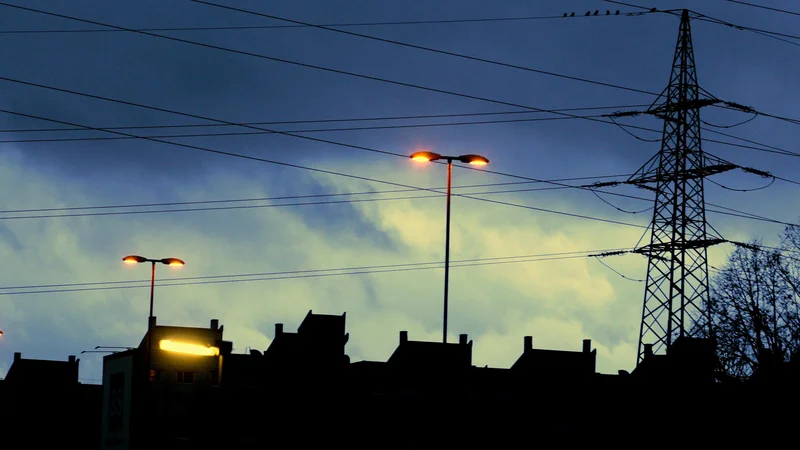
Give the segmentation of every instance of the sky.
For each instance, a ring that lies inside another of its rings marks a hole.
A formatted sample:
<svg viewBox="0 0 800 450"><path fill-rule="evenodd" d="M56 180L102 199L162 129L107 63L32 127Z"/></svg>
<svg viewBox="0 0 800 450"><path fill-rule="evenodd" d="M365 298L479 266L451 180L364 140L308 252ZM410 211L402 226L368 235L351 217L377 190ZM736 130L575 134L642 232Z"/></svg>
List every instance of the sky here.
<svg viewBox="0 0 800 450"><path fill-rule="evenodd" d="M277 322L294 332L306 313L347 314L350 360L387 360L397 346L399 330L408 330L410 340L441 340L446 168L439 164L418 164L405 157L420 149L448 155L481 154L491 161L485 168L453 167L453 193L452 201L449 341L466 332L474 342L473 364L509 368L522 352L524 336L532 336L536 348L580 351L582 339L591 339L600 373L630 370L635 366L647 260L631 253L597 260L587 254L648 243L652 202L610 195L529 182L587 177L568 184L627 179L660 150L660 133L579 119L518 121L558 116L529 109L598 108L569 113L587 115L645 109L656 97L668 84L679 19L664 13L628 15L641 9L596 0L487 2L474 0L411 1L301 0L268 2L218 0L220 4L294 21L290 22L188 1L0 1L0 231L0 377L4 376L18 351L26 358L63 360L79 354L81 382L100 382L103 353L80 353L101 346L137 346L146 330L149 304L149 267L122 265L124 255L184 259L184 268L157 266L154 310L160 324L205 327L218 318L236 353L268 348ZM714 96L776 116L796 118L799 39L771 37L707 21L693 20L692 31L699 84ZM772 150L796 151L796 124L761 115L743 124L752 114L703 107L704 138L754 147L744 148L704 140L703 150L728 161L797 181L798 159ZM705 188L706 202L789 223L798 221L798 184L769 180L737 170L714 176ZM792 35L800 17L722 0L691 2L641 0L638 6L666 9L690 7L702 14L738 25ZM776 244L782 224L708 212L708 221L725 239ZM333 29L514 65L508 67L297 24L339 25ZM384 23L559 16L573 12L576 17L472 22L388 24ZM734 247L726 243L709 249L709 264L720 268ZM646 115L619 119L620 123L661 130L659 119ZM110 28L102 24L126 29L252 27L235 29L148 31L163 37ZM652 192L618 185L605 192L652 198ZM635 89L631 91L522 69L527 68ZM515 114L403 119L397 117L510 112ZM798 11L792 1L772 1L763 5ZM260 130L229 124L267 122ZM162 126L101 132L98 128ZM438 194L413 188L439 188Z"/></svg>

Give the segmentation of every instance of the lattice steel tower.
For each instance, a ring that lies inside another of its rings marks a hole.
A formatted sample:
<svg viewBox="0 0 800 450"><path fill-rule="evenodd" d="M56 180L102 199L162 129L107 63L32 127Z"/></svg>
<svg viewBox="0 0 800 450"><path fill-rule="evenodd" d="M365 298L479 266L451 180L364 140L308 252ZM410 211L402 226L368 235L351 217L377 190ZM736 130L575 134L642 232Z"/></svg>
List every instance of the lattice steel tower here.
<svg viewBox="0 0 800 450"><path fill-rule="evenodd" d="M730 163L703 153L700 134L700 108L720 101L714 98L700 98L702 89L698 86L691 35L689 11L683 9L669 85L646 112L664 120L661 150L626 182L655 191L655 199L650 243L635 250L648 256L648 268L638 350L637 365L643 359L645 344L653 344L653 352L658 353L670 346L677 337L694 335L700 328L710 326L704 307L708 297L707 246L723 242L722 237L707 233L703 181L704 177L735 168Z"/></svg>

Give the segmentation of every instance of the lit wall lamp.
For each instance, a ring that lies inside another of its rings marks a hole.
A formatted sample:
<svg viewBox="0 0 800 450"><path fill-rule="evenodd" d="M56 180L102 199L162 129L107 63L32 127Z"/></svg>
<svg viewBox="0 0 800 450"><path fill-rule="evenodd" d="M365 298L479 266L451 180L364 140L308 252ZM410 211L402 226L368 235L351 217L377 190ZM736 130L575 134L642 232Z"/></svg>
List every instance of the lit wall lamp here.
<svg viewBox="0 0 800 450"><path fill-rule="evenodd" d="M208 346L197 344L177 342L167 339L159 341L159 349L166 351L190 355L205 356L219 356L219 347Z"/></svg>

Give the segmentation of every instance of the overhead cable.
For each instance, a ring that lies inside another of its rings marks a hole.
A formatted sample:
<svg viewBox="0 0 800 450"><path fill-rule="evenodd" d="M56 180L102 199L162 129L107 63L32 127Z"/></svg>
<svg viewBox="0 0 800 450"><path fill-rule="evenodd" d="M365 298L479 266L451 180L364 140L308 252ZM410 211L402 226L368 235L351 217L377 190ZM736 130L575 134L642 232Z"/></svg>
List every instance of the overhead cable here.
<svg viewBox="0 0 800 450"><path fill-rule="evenodd" d="M526 16L491 18L449 19L423 20L395 21L382 21L347 23L339 23L321 24L321 26L346 28L353 27L388 26L459 24L465 23L510 22L561 19L566 17L575 18L589 18L608 17L604 15L588 16L581 15L567 16L561 15L537 16ZM304 25L292 24L294 25L242 25L238 26L188 27L140 28L134 30L155 32L164 31L219 31L242 30L309 28ZM28 30L1 30L0 34L51 34L74 33L101 33L120 32L125 30L107 29L30 29ZM625 13L620 16L638 16L642 13ZM619 17L620 13L608 15Z"/></svg>
<svg viewBox="0 0 800 450"><path fill-rule="evenodd" d="M0 5L42 14L115 29L122 31L126 31L212 49L248 56L344 75L433 92L526 109L556 113L561 115L570 116L566 113L559 113L538 108L461 93L394 80L311 64L225 47L138 30L56 13L0 2ZM656 96L661 95L653 92L572 76L493 61L497 64L518 67L523 70L599 85ZM614 123L600 119L586 118L588 120L604 123ZM473 57L453 53L453 56L462 57L469 59ZM437 49L429 49L425 47L426 51L443 52ZM332 29L332 31L342 31Z"/></svg>
<svg viewBox="0 0 800 450"><path fill-rule="evenodd" d="M141 137L141 139L177 146L184 148L216 154L300 169L372 182L419 190L427 191L442 194L432 189L422 188L400 183L386 181L328 170L315 168L252 156L181 143L152 138ZM638 228L645 228L645 226L636 224L559 211L525 205L511 203L460 194L453 194L459 197L526 209L584 219ZM7 113L54 122L59 124L79 127L83 126L87 129L131 136L132 135L118 131L104 130L69 122L4 110L0 110ZM312 140L330 143L334 142L300 135L290 135ZM356 148L367 148L348 144L337 143L337 145ZM390 152L378 151L379 153L393 154ZM369 151L377 151L373 149Z"/></svg>
<svg viewBox="0 0 800 450"><path fill-rule="evenodd" d="M800 16L800 12L796 12L777 8L745 2L736 0L726 0L729 2L748 6L756 8L768 10L797 16Z"/></svg>
<svg viewBox="0 0 800 450"><path fill-rule="evenodd" d="M444 266L443 262L429 262L427 263L414 263L368 266L334 269L303 270L259 273L180 278L157 281L159 287L207 284L233 283L337 276L360 275L379 273L438 269ZM140 288L149 286L149 282L123 281L104 281L106 282L73 283L25 286L19 286L0 288L0 295L12 295L123 289ZM588 254L597 250L587 251L566 252L534 255L472 259L454 261L450 263L450 268L479 266L583 258L597 256ZM629 252L616 249L622 253Z"/></svg>

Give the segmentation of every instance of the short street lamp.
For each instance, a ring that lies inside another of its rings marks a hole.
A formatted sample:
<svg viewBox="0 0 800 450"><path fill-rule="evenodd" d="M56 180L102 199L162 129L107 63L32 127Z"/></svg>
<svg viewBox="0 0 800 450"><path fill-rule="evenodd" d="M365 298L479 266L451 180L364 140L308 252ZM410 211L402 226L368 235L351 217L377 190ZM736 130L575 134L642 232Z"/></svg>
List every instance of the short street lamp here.
<svg viewBox="0 0 800 450"><path fill-rule="evenodd" d="M148 372L148 379L152 381L154 373L151 368L152 336L154 324L153 315L154 292L155 270L156 262L175 267L180 267L185 265L184 261L176 258L150 259L136 255L130 255L123 258L123 262L127 264L151 263L151 279L150 302L148 325L148 343L146 367Z"/></svg>
<svg viewBox="0 0 800 450"><path fill-rule="evenodd" d="M150 259L135 255L131 255L123 258L123 262L130 264L135 264L148 262L151 263L151 279L150 302L148 325L149 330L152 326L153 314L154 292L155 270L156 262L175 267L180 267L185 265L184 261L176 258Z"/></svg>
<svg viewBox="0 0 800 450"><path fill-rule="evenodd" d="M458 156L446 156L431 152L423 151L414 153L410 156L412 160L422 162L427 162L439 160L447 160L447 179L446 202L446 228L445 261L444 294L443 321L443 343L447 343L448 300L449 270L450 226L451 185L452 175L452 162L456 160L464 163L481 166L489 164L489 160L482 156L474 154L470 154Z"/></svg>

